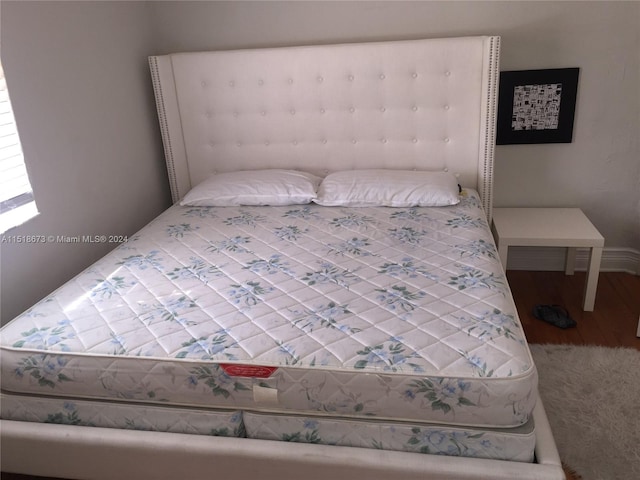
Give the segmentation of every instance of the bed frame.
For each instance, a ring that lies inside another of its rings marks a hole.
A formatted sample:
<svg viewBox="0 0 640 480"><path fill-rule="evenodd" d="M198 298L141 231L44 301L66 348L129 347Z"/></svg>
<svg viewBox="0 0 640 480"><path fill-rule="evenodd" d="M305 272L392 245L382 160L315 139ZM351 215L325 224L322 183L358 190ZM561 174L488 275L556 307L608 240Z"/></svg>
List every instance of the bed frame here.
<svg viewBox="0 0 640 480"><path fill-rule="evenodd" d="M489 220L491 220L496 106L499 66L499 36L457 38L177 54L149 57L173 200L178 201L190 188L214 172L261 168L291 168L324 175L331 171L361 168L384 168L449 171L457 175L461 185L478 190ZM564 479L563 471L542 403L538 400L534 413L537 436L535 464L317 445L297 444L271 441L1 421L2 471L81 479L143 478L164 479L185 478L280 479L284 478L333 479L369 478L436 479Z"/></svg>

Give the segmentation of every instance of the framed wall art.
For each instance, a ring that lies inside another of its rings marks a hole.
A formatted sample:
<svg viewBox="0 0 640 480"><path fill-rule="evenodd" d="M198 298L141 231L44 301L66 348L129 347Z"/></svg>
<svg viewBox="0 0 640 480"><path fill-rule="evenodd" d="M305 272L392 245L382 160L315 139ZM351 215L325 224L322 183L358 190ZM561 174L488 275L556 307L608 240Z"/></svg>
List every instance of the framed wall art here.
<svg viewBox="0 0 640 480"><path fill-rule="evenodd" d="M500 79L497 124L497 144L571 143L573 135L574 115L576 104L579 68L513 71L500 72Z"/></svg>

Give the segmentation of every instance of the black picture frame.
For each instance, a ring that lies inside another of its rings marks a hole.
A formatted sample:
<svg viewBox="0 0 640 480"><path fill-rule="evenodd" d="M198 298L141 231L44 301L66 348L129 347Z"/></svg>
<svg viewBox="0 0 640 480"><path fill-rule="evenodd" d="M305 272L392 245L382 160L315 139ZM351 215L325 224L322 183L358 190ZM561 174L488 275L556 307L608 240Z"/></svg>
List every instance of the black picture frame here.
<svg viewBox="0 0 640 480"><path fill-rule="evenodd" d="M496 145L514 144L572 143L575 110L579 73L579 68L512 71L501 72L499 88Z"/></svg>

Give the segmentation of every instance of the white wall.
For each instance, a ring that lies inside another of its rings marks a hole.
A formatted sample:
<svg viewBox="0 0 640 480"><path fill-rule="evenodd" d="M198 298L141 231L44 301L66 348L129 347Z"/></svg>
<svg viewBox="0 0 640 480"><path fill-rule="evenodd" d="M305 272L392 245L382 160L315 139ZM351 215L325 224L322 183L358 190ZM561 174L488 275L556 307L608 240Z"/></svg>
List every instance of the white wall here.
<svg viewBox="0 0 640 480"><path fill-rule="evenodd" d="M170 204L170 200L146 58L153 50L149 15L150 5L143 2L2 2L0 6L2 60L40 215L22 226L7 232L13 235L131 235ZM52 243L33 245L3 243L1 247L1 279L2 321L6 322L73 276L116 245L112 244L74 244Z"/></svg>
<svg viewBox="0 0 640 480"><path fill-rule="evenodd" d="M640 249L640 153L638 143L640 124L640 2L550 2L528 1L488 2L483 1L407 2L395 1L303 2L159 2L154 4L153 17L158 54L182 51L426 37L490 34L502 35L501 70L573 67L581 68L573 144L497 146L495 206L577 206L583 209L606 238L606 246Z"/></svg>

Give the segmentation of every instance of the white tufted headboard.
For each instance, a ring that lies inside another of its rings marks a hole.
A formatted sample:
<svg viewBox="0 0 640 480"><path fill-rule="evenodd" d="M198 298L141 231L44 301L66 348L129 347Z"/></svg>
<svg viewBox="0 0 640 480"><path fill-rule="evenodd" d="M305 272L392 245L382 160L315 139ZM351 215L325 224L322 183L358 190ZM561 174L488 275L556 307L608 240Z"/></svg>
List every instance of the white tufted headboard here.
<svg viewBox="0 0 640 480"><path fill-rule="evenodd" d="M149 57L173 200L178 201L188 190L214 172L263 168L289 168L309 171L323 176L330 171L363 168L379 168L436 170L445 169L458 175L461 185L479 190L488 218L492 212L492 183L500 37L491 36L454 38L174 54Z"/></svg>

